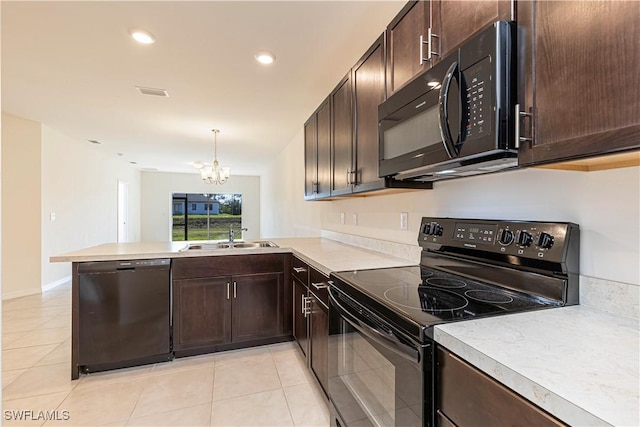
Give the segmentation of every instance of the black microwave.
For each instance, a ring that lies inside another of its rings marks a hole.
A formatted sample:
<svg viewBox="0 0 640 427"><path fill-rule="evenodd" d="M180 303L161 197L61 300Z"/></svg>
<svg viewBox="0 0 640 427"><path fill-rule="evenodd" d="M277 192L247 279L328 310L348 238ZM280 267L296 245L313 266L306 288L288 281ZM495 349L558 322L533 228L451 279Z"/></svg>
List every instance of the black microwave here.
<svg viewBox="0 0 640 427"><path fill-rule="evenodd" d="M517 167L517 148L515 140L515 77L514 26L511 22L498 21L408 83L379 106L379 176L400 180L429 181L491 172Z"/></svg>

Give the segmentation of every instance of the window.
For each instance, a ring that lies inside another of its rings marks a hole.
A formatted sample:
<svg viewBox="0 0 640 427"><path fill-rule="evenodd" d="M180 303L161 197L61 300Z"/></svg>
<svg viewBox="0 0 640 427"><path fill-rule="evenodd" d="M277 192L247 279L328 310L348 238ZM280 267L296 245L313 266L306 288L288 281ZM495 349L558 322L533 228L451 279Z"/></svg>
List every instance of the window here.
<svg viewBox="0 0 640 427"><path fill-rule="evenodd" d="M228 240L230 226L237 231L242 227L242 194L209 194L175 193L172 196L172 241L201 240Z"/></svg>

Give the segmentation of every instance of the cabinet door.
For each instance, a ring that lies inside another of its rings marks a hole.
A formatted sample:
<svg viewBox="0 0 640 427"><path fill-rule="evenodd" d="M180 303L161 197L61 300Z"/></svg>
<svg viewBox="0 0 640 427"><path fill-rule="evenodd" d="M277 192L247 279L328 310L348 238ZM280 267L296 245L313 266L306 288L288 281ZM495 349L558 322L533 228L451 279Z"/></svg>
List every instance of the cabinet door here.
<svg viewBox="0 0 640 427"><path fill-rule="evenodd" d="M232 326L232 339L235 342L283 335L283 285L284 273L268 273L264 274L241 275L232 277L232 311L233 315Z"/></svg>
<svg viewBox="0 0 640 427"><path fill-rule="evenodd" d="M431 25L431 1L412 1L407 4L387 27L387 95L389 96L396 91L413 77L432 65L429 61L422 60L428 55L427 46L421 43L421 38L426 41L428 36L428 29L431 27L433 32L437 34L438 29Z"/></svg>
<svg viewBox="0 0 640 427"><path fill-rule="evenodd" d="M640 1L517 1L519 38L525 40L521 79L525 98L520 100L524 110L533 114L533 128L529 119L521 120L524 137L531 137L534 141L521 143L519 161L522 166L581 158L639 148L640 144L640 39Z"/></svg>
<svg viewBox="0 0 640 427"><path fill-rule="evenodd" d="M433 1L433 10L434 20L439 20L440 31L435 46L438 46L441 56L444 56L459 46L475 33L485 28L492 23L499 20L511 20L512 1L506 0L458 0L454 1L444 0Z"/></svg>
<svg viewBox="0 0 640 427"><path fill-rule="evenodd" d="M305 138L304 142L305 162L305 200L314 199L317 191L317 122L315 112L304 125L304 132Z"/></svg>
<svg viewBox="0 0 640 427"><path fill-rule="evenodd" d="M331 127L330 104L328 97L320 107L317 112L317 180L318 184L316 198L324 198L330 196L331 184Z"/></svg>
<svg viewBox="0 0 640 427"><path fill-rule="evenodd" d="M230 277L221 277L213 278L174 280L173 289L174 306L173 310L174 326L173 332L174 350L184 350L231 342L231 300Z"/></svg>
<svg viewBox="0 0 640 427"><path fill-rule="evenodd" d="M351 77L350 72L338 85L330 95L331 103L331 138L332 156L333 160L331 169L332 173L332 179L331 196L351 193L352 189L351 185L353 166L353 115L352 100Z"/></svg>
<svg viewBox="0 0 640 427"><path fill-rule="evenodd" d="M378 176L379 151L378 136L378 105L385 100L385 72L384 33L375 42L355 66L352 71L353 91L355 110L355 135L356 185L353 192L366 191L383 188L385 181Z"/></svg>
<svg viewBox="0 0 640 427"><path fill-rule="evenodd" d="M307 288L297 280L293 279L293 318L294 322L293 329L293 335L300 347L306 358L308 345L308 340L307 317L305 313L305 302L307 295Z"/></svg>
<svg viewBox="0 0 640 427"><path fill-rule="evenodd" d="M310 323L310 366L326 395L328 392L328 323L328 307L324 306L311 292L310 296L311 300L310 306L311 310Z"/></svg>

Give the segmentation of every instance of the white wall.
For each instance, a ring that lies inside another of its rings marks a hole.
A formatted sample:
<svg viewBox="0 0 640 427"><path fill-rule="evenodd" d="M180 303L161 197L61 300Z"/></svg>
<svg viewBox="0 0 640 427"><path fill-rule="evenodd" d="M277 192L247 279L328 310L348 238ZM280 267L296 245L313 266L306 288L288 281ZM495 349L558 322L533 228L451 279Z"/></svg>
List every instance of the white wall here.
<svg viewBox="0 0 640 427"><path fill-rule="evenodd" d="M302 135L298 135L290 143L263 177L263 209L274 209L278 214L263 220L263 234L272 237L295 236L297 230L322 229L415 245L421 216L450 216L455 217L563 221L575 222L581 226L581 275L640 285L640 168L636 167L586 173L537 169L521 170L435 183L435 189L391 195L349 198L330 202L303 202L304 167ZM400 231L400 212L409 212L409 231ZM347 224L340 225L340 212L346 213ZM351 225L352 213L358 213L358 225ZM288 177L296 182L280 183L284 176Z"/></svg>
<svg viewBox="0 0 640 427"><path fill-rule="evenodd" d="M118 156L105 145L92 145L88 141L72 139L44 125L42 129L42 209L40 217L42 226L42 285L46 287L66 279L71 273L71 265L67 263L52 263L48 261L50 256L105 243L117 242L117 196L118 180L129 182L129 232L130 240L135 241L140 239L140 172ZM50 213L55 213L55 221L51 221Z"/></svg>
<svg viewBox="0 0 640 427"><path fill-rule="evenodd" d="M41 226L40 222L41 200L41 127L40 123L6 114L2 115L2 245L5 249L2 254L2 297L17 297L40 292L41 281L41 267L40 263L41 245Z"/></svg>
<svg viewBox="0 0 640 427"><path fill-rule="evenodd" d="M267 238L280 237L320 237L321 225L321 214L320 205L324 204L328 206L328 202L304 202L304 131L301 125L300 131L281 153L278 158L261 178L261 203L263 215L261 217L261 226L263 237Z"/></svg>
<svg viewBox="0 0 640 427"><path fill-rule="evenodd" d="M232 175L224 185L215 185L205 184L198 173L191 174L177 173L143 172L141 180L141 216L142 220L141 235L143 241L171 241L172 209L172 193L226 193L242 195L242 227L249 228L243 235L244 239L260 239L260 178L256 176L242 176Z"/></svg>

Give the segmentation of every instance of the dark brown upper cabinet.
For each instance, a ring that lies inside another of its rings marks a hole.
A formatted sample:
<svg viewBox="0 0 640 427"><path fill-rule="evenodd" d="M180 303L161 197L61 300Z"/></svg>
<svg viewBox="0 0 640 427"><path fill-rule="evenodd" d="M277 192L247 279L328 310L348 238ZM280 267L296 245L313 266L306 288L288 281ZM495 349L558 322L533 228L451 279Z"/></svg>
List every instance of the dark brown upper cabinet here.
<svg viewBox="0 0 640 427"><path fill-rule="evenodd" d="M330 96L331 108L331 152L332 158L331 177L331 195L334 196L348 194L352 192L352 186L354 162L353 155L353 114L352 95L351 72L349 72L341 81L333 91Z"/></svg>
<svg viewBox="0 0 640 427"><path fill-rule="evenodd" d="M519 164L524 166L545 164L637 149L640 145L640 34L640 1L517 1L517 11L520 46L519 101L522 112L532 116L520 117L520 141Z"/></svg>
<svg viewBox="0 0 640 427"><path fill-rule="evenodd" d="M351 180L353 187L353 192L362 192L384 188L384 180L378 177L378 164L379 160L378 143L378 105L386 99L385 94L386 82L385 51L384 46L386 34L382 34L365 53L352 69L352 77L354 116L353 136L354 144L354 159Z"/></svg>
<svg viewBox="0 0 640 427"><path fill-rule="evenodd" d="M433 36L439 34L439 20L432 20L432 1L410 1L396 16L387 27L386 35L387 65L387 95L389 96L422 71L432 66L440 54L438 38Z"/></svg>
<svg viewBox="0 0 640 427"><path fill-rule="evenodd" d="M331 193L331 165L330 132L331 123L329 98L327 97L305 124L305 200L310 200L324 198L328 197Z"/></svg>
<svg viewBox="0 0 640 427"><path fill-rule="evenodd" d="M432 11L433 17L432 21L436 22L435 28L439 28L436 44L442 57L460 46L466 39L495 22L501 20L513 20L512 15L514 0L485 0L481 1L473 0L458 1L442 0L433 2Z"/></svg>

